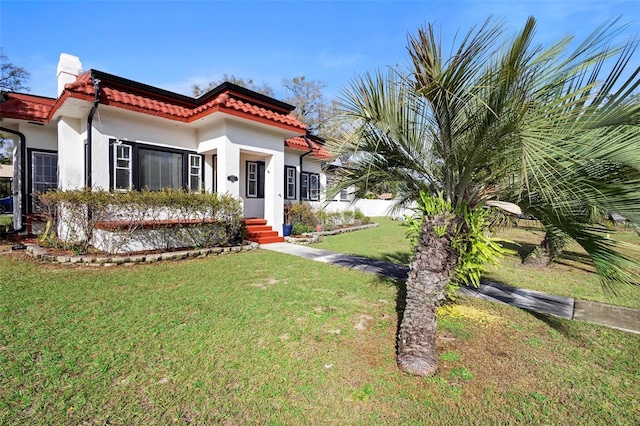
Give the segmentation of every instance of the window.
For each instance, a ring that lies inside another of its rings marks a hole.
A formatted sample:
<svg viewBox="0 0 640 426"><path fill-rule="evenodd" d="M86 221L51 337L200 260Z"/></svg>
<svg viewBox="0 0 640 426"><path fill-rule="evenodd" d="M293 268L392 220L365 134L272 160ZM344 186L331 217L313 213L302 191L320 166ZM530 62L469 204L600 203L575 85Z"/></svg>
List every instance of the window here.
<svg viewBox="0 0 640 426"><path fill-rule="evenodd" d="M182 176L182 159L182 154L151 149L138 149L138 160L139 174L138 178L139 188L146 188L153 191L169 188L178 189L183 187Z"/></svg>
<svg viewBox="0 0 640 426"><path fill-rule="evenodd" d="M348 193L347 189L344 189L340 191L339 196L339 200L342 201L349 201L348 194Z"/></svg>
<svg viewBox="0 0 640 426"><path fill-rule="evenodd" d="M213 189L212 187L212 192L217 192L217 186L218 180L217 171L217 154L212 156L212 175L213 173L212 179Z"/></svg>
<svg viewBox="0 0 640 426"><path fill-rule="evenodd" d="M154 147L130 142L122 143L111 140L113 148L110 155L111 169L111 187L116 190L127 190L132 188L156 191L169 188L199 191L202 186L202 156L186 151Z"/></svg>
<svg viewBox="0 0 640 426"><path fill-rule="evenodd" d="M291 166L285 166L285 199L291 200L296 198L296 168Z"/></svg>
<svg viewBox="0 0 640 426"><path fill-rule="evenodd" d="M57 189L57 181L58 159L57 154L53 153L37 152L33 151L32 154L32 191L34 194L39 193L43 193L50 189Z"/></svg>
<svg viewBox="0 0 640 426"><path fill-rule="evenodd" d="M190 191L195 192L199 192L202 187L202 163L201 165L202 158L198 155L190 154L189 157L190 166L189 171L189 187Z"/></svg>
<svg viewBox="0 0 640 426"><path fill-rule="evenodd" d="M315 201L319 200L320 186L319 174L315 173L303 172L301 174L301 199Z"/></svg>
<svg viewBox="0 0 640 426"><path fill-rule="evenodd" d="M129 190L132 184L131 161L131 155L132 147L128 145L115 145L115 157L114 168L115 182L114 189L119 190Z"/></svg>
<svg viewBox="0 0 640 426"><path fill-rule="evenodd" d="M246 179L247 183L246 194L247 198L264 198L265 163L260 161L247 161L246 174Z"/></svg>
<svg viewBox="0 0 640 426"><path fill-rule="evenodd" d="M317 174L310 174L309 176L310 182L309 187L310 185L310 199L313 200L319 200L320 186L319 179L319 175Z"/></svg>
<svg viewBox="0 0 640 426"><path fill-rule="evenodd" d="M57 189L58 173L58 158L57 153L53 152L31 151L31 204L32 211L36 211L36 194L43 193L50 189Z"/></svg>
<svg viewBox="0 0 640 426"><path fill-rule="evenodd" d="M309 198L309 177L308 173L307 173L302 172L300 178L301 178L300 189L300 198L303 200L308 200Z"/></svg>

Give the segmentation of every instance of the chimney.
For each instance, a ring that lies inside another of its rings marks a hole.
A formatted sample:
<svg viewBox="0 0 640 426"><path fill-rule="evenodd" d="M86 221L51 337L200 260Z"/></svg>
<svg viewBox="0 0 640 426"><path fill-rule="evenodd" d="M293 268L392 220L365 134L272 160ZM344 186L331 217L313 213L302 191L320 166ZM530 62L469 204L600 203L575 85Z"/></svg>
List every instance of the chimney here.
<svg viewBox="0 0 640 426"><path fill-rule="evenodd" d="M82 72L82 66L79 57L64 53L61 53L57 69L58 95L59 97L61 95L66 84L72 83L76 81L76 77Z"/></svg>

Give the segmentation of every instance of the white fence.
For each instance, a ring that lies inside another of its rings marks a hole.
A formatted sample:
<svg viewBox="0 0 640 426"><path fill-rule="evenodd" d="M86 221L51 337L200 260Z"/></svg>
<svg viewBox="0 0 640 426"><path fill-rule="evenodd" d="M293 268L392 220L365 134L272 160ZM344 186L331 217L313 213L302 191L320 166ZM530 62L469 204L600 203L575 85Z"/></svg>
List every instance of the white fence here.
<svg viewBox="0 0 640 426"><path fill-rule="evenodd" d="M316 207L321 208L324 206L325 211L331 211L360 210L364 215L369 217L384 216L388 216L397 219L404 219L405 215L414 213L411 208L393 209L395 202L394 200L376 200L362 199L352 203L341 201L333 201L326 203L318 203Z"/></svg>

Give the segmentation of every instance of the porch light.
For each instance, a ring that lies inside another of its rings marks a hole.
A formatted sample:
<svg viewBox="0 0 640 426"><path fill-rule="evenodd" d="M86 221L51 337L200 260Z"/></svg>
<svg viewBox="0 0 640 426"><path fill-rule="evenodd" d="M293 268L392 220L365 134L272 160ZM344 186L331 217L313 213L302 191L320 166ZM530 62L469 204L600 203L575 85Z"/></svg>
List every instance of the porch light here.
<svg viewBox="0 0 640 426"><path fill-rule="evenodd" d="M234 175L229 175L227 178L227 180L233 183L234 182L238 181L238 177Z"/></svg>

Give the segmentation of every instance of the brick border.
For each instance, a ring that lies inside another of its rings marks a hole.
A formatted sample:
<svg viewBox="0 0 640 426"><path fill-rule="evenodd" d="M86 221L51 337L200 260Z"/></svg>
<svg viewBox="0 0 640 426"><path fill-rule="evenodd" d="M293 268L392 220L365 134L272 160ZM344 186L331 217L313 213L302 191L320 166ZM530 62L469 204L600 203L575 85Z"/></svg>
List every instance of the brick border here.
<svg viewBox="0 0 640 426"><path fill-rule="evenodd" d="M27 254L37 260L45 262L61 264L77 264L93 266L111 266L127 264L148 264L161 261L208 257L254 250L258 248L260 244L254 243L228 247L219 247L177 251L151 254L91 256L59 255L49 253L46 249L37 245L29 244L26 249Z"/></svg>

